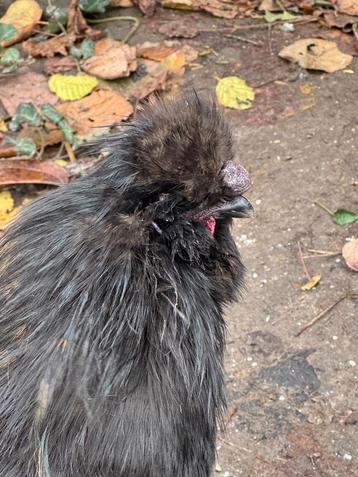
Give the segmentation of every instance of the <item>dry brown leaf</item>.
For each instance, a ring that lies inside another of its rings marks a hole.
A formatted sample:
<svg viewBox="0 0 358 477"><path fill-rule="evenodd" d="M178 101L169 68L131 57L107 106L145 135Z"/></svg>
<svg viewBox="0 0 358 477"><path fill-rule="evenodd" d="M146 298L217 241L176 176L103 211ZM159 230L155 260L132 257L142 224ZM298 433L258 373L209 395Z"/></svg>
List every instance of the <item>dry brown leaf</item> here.
<svg viewBox="0 0 358 477"><path fill-rule="evenodd" d="M153 60L159 62L163 60L176 51L180 48L180 44L177 42L169 41L157 42L153 42L147 41L142 44L137 46L137 56L147 59Z"/></svg>
<svg viewBox="0 0 358 477"><path fill-rule="evenodd" d="M321 70L331 73L346 68L352 61L352 56L342 53L338 48L335 42L319 39L308 38L310 39L301 39L284 48L279 52L279 56L286 59L297 63L303 68Z"/></svg>
<svg viewBox="0 0 358 477"><path fill-rule="evenodd" d="M0 20L0 23L11 24L17 29L17 34L9 40L3 41L0 42L0 47L6 47L18 42L26 38L32 34L34 28L41 19L42 14L42 10L39 4L34 0L17 0L12 2L5 14Z"/></svg>
<svg viewBox="0 0 358 477"><path fill-rule="evenodd" d="M356 0L335 0L334 3L335 4L338 11L349 15L358 15L358 1Z"/></svg>
<svg viewBox="0 0 358 477"><path fill-rule="evenodd" d="M178 37L187 38L194 38L199 33L197 28L194 24L186 23L176 20L175 21L171 21L164 24L159 27L158 32L170 38Z"/></svg>
<svg viewBox="0 0 358 477"><path fill-rule="evenodd" d="M86 38L90 38L94 40L97 40L105 36L105 32L97 29L94 29L88 25L78 5L78 0L71 0L68 9L67 31L68 35L78 40Z"/></svg>
<svg viewBox="0 0 358 477"><path fill-rule="evenodd" d="M1 143L0 141L0 158L4 158L15 157L17 154L15 147L16 146L11 145L6 142L2 141Z"/></svg>
<svg viewBox="0 0 358 477"><path fill-rule="evenodd" d="M60 167L52 161L41 160L24 160L6 159L0 161L0 185L20 184L23 183L39 184L60 185L68 182L68 175L64 168Z"/></svg>
<svg viewBox="0 0 358 477"><path fill-rule="evenodd" d="M23 128L18 135L19 138L31 138L34 142L38 150L39 148L54 145L64 141L64 137L63 133L59 128L55 127L52 123L47 122L45 123L46 129L42 128L37 128L30 126L23 127Z"/></svg>
<svg viewBox="0 0 358 477"><path fill-rule="evenodd" d="M137 82L134 88L131 92L131 96L137 99L137 100L141 100L145 98L151 94L155 91L159 91L164 90L169 74L168 70L164 70L152 75L148 75Z"/></svg>
<svg viewBox="0 0 358 477"><path fill-rule="evenodd" d="M126 8L131 7L133 6L133 2L130 0L111 0L111 1L110 5L114 7L119 7Z"/></svg>
<svg viewBox="0 0 358 477"><path fill-rule="evenodd" d="M347 15L337 15L333 12L331 11L329 12L324 14L324 19L328 26L331 27L344 28L349 25L351 26L353 24L358 22L358 20L355 16Z"/></svg>
<svg viewBox="0 0 358 477"><path fill-rule="evenodd" d="M321 278L321 274L322 273L318 272L310 278L305 284L301 286L301 290L307 291L312 289L313 288L320 282Z"/></svg>
<svg viewBox="0 0 358 477"><path fill-rule="evenodd" d="M153 15L155 10L156 4L156 0L133 0L134 5L137 5L141 12L146 15L149 16Z"/></svg>
<svg viewBox="0 0 358 477"><path fill-rule="evenodd" d="M39 107L43 103L49 102L51 104L55 104L59 99L49 91L46 76L28 71L28 72L4 79L0 83L0 99L8 112L12 117L15 113L18 105L23 102L31 102Z"/></svg>
<svg viewBox="0 0 358 477"><path fill-rule="evenodd" d="M70 123L77 131L81 135L85 135L90 132L92 128L111 125L120 121L131 115L133 111L133 106L118 93L110 90L97 90L85 98L75 101L68 102L57 105L57 109L67 116Z"/></svg>
<svg viewBox="0 0 358 477"><path fill-rule="evenodd" d="M124 77L128 77L131 73L137 69L136 52L135 47L131 47L121 42L109 38L105 38L96 42L95 55L87 59L82 66L82 69L87 73L103 79L114 79Z"/></svg>
<svg viewBox="0 0 358 477"><path fill-rule="evenodd" d="M223 18L232 19L236 17L239 12L239 8L237 0L162 0L161 5L166 8L170 8L188 10L203 10L211 13L212 15Z"/></svg>
<svg viewBox="0 0 358 477"><path fill-rule="evenodd" d="M143 58L159 62L164 60L174 53L177 52L182 51L184 55L185 59L185 63L189 63L195 61L198 56L198 52L194 48L189 45L182 45L180 42L176 41L150 42L148 41L142 44L137 46L137 56Z"/></svg>
<svg viewBox="0 0 358 477"><path fill-rule="evenodd" d="M51 74L65 72L70 71L76 68L76 63L75 59L71 56L66 56L68 57L56 58L50 58L45 61L44 66L44 70L47 74Z"/></svg>
<svg viewBox="0 0 358 477"><path fill-rule="evenodd" d="M145 77L134 83L133 87L130 91L130 96L140 100L148 96L155 91L158 91L173 87L173 83L176 79L184 74L184 66L186 61L184 51L178 50L167 57L159 64L154 72L145 76Z"/></svg>
<svg viewBox="0 0 358 477"><path fill-rule="evenodd" d="M56 54L67 55L67 48L69 48L73 42L74 38L68 35L58 35L58 36L42 41L34 41L32 38L22 43L22 47L26 53L34 57L38 56L51 58Z"/></svg>
<svg viewBox="0 0 358 477"><path fill-rule="evenodd" d="M342 251L342 255L348 267L355 271L358 271L358 239L355 239L349 242L348 242L343 246Z"/></svg>
<svg viewBox="0 0 358 477"><path fill-rule="evenodd" d="M231 0L199 0L199 4L200 8L208 12L217 17L229 19L233 19L238 15L239 11L238 7L235 1Z"/></svg>

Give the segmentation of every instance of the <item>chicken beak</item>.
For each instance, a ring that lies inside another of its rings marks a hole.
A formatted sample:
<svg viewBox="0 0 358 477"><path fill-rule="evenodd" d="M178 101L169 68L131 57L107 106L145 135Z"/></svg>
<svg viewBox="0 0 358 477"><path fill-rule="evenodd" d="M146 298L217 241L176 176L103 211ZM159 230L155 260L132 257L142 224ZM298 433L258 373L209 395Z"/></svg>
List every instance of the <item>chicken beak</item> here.
<svg viewBox="0 0 358 477"><path fill-rule="evenodd" d="M212 215L217 219L228 218L246 218L251 217L254 209L250 202L243 196L240 195L230 200L224 202L215 208Z"/></svg>

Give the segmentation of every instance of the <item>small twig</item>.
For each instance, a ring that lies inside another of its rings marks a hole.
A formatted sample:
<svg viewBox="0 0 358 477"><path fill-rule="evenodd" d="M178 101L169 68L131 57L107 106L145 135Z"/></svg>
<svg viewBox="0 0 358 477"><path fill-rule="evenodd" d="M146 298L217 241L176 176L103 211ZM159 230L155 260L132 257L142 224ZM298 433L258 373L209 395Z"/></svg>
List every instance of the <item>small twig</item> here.
<svg viewBox="0 0 358 477"><path fill-rule="evenodd" d="M259 42L236 35L226 34L225 37L235 39L239 41L246 42L253 45L258 47L262 47L264 45L260 42Z"/></svg>
<svg viewBox="0 0 358 477"><path fill-rule="evenodd" d="M86 19L87 22L93 24L97 24L104 23L112 21L130 21L134 23L134 25L130 31L122 41L126 44L129 40L136 32L140 26L140 21L137 17L133 16L115 16L113 17L106 17L106 18L91 20L93 19Z"/></svg>
<svg viewBox="0 0 358 477"><path fill-rule="evenodd" d="M40 128L36 128L36 130L38 133L40 137L41 141L41 146L37 156L37 159L40 160L43 158L43 154L45 149L46 144L45 143L45 139L42 131Z"/></svg>
<svg viewBox="0 0 358 477"><path fill-rule="evenodd" d="M47 32L47 31L34 28L32 31L35 33L52 37L55 37L59 35L49 32Z"/></svg>
<svg viewBox="0 0 358 477"><path fill-rule="evenodd" d="M341 255L341 252L339 251L334 252L334 251L321 250L313 249L308 249L308 252L322 256L334 256Z"/></svg>
<svg viewBox="0 0 358 477"><path fill-rule="evenodd" d="M272 26L270 22L268 25L268 42L270 55L273 55L272 44Z"/></svg>
<svg viewBox="0 0 358 477"><path fill-rule="evenodd" d="M342 296L335 302L322 311L316 316L301 327L299 331L295 334L295 337L299 337L302 333L315 324L320 320L330 311L337 305L346 298L348 297L346 293L345 295Z"/></svg>
<svg viewBox="0 0 358 477"><path fill-rule="evenodd" d="M59 149L54 157L55 160L59 160L61 157L63 152L64 146L64 142L61 142ZM67 157L66 155L65 157Z"/></svg>
<svg viewBox="0 0 358 477"><path fill-rule="evenodd" d="M305 263L304 260L300 243L298 240L298 247L300 260L306 277L309 281L311 278L311 277L309 273Z"/></svg>
<svg viewBox="0 0 358 477"><path fill-rule="evenodd" d="M70 162L76 162L76 158L72 147L71 144L66 141L64 141L64 146L68 155Z"/></svg>

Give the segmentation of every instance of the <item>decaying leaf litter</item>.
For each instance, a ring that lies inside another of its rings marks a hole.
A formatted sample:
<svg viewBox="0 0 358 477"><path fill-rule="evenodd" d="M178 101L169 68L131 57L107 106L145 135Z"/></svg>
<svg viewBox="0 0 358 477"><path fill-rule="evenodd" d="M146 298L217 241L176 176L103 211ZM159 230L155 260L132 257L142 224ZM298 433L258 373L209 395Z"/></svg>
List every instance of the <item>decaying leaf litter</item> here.
<svg viewBox="0 0 358 477"><path fill-rule="evenodd" d="M116 128L133 114L141 101L150 100L152 95L172 95L193 87L202 90L200 81L206 74L211 78L206 94L215 94L229 116L254 124L267 120L269 113L284 120L317 107L316 85L311 79L310 72L321 79L324 89L324 78L338 71L346 75L355 75L354 57L358 55L358 15L353 2L276 1L188 1L136 2L135 7L127 11L128 2L116 2L120 8L113 8L110 2L72 1L61 11L60 7L46 8L45 2L27 2L23 0L10 6L25 9L30 14L20 22L1 10L7 21L0 20L1 55L0 60L0 175L1 181L0 210L0 227L4 228L25 202L55 186L72 179L87 168L86 161L77 157L77 148L82 142ZM344 245L343 257L351 274L356 270L356 203L341 203L339 195L324 203L325 212L317 205L321 221L331 218L337 226L347 230L346 241L334 250L297 250L297 269L301 269L301 255L309 270L300 274L300 283L290 284L300 293L308 295L327 285L317 263L341 252L340 248ZM321 304L307 314L307 324L319 316L328 319L334 306L342 306L339 296ZM210 40L219 35L223 37L228 54L222 55L220 48L213 48ZM265 78L257 74L261 66L257 57L273 64ZM286 85L299 83L294 97L286 102ZM250 46L253 66L248 69L244 51ZM121 34L113 34L113 25L121 24ZM284 39L278 46L275 34L281 31ZM101 12L91 10L95 2L102 5ZM350 299L352 293L342 289L342 293ZM318 197L310 196L307 201L318 201ZM286 66L286 73L282 75L281 64ZM205 26L201 25L197 18L205 19ZM143 37L143 30L149 31L148 38ZM121 16L121 20L104 19Z"/></svg>

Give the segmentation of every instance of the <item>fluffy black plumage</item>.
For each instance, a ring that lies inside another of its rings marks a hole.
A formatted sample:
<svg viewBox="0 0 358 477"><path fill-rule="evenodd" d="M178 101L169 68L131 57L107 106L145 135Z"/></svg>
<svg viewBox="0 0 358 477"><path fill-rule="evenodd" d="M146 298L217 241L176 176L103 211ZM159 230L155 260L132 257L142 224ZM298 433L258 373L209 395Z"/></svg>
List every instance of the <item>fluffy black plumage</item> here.
<svg viewBox="0 0 358 477"><path fill-rule="evenodd" d="M100 140L96 147L104 151L106 158L92 173L31 203L7 230L0 245L0 477L206 477L210 475L215 456L216 424L226 406L222 363L225 329L222 313L224 305L234 300L242 281L243 270L238 251L230 234L231 215L240 216L249 205L241 194L249 187L246 171L234 164L230 129L214 104L193 97L149 107L119 133Z"/></svg>

